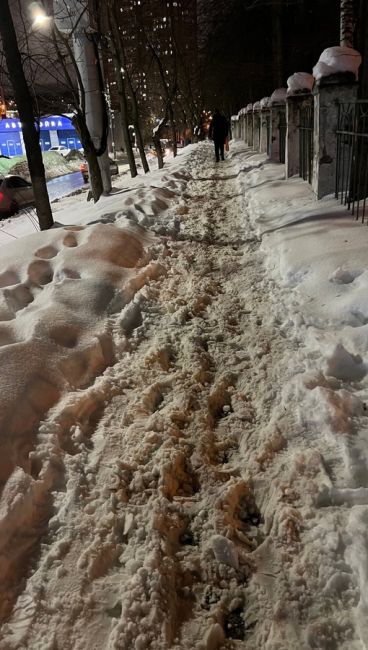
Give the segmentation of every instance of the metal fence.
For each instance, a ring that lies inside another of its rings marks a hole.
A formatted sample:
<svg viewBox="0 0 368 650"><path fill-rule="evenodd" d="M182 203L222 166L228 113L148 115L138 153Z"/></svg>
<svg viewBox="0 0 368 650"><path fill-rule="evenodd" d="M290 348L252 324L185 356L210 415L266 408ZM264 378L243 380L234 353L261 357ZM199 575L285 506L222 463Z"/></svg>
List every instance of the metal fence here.
<svg viewBox="0 0 368 650"><path fill-rule="evenodd" d="M279 122L278 126L279 134L279 163L285 163L286 134L287 127L286 118L286 112L282 110L283 111L279 111Z"/></svg>
<svg viewBox="0 0 368 650"><path fill-rule="evenodd" d="M364 224L366 212L368 213L367 201L368 197L368 99L349 103L340 103L339 108L337 138L337 151L335 196L350 210L358 221L359 217Z"/></svg>
<svg viewBox="0 0 368 650"><path fill-rule="evenodd" d="M301 107L299 115L299 176L310 183L312 182L313 150L313 135L314 123L313 124L314 115L313 104L312 101Z"/></svg>

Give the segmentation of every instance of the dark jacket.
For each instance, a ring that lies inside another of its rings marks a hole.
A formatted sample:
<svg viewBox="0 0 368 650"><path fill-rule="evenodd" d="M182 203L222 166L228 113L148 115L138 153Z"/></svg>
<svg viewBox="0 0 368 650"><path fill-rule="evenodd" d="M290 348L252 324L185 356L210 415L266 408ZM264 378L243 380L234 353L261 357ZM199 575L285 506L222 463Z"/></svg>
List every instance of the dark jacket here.
<svg viewBox="0 0 368 650"><path fill-rule="evenodd" d="M209 133L209 136L216 141L220 141L224 142L228 134L228 124L225 116L219 113L215 113L211 122Z"/></svg>

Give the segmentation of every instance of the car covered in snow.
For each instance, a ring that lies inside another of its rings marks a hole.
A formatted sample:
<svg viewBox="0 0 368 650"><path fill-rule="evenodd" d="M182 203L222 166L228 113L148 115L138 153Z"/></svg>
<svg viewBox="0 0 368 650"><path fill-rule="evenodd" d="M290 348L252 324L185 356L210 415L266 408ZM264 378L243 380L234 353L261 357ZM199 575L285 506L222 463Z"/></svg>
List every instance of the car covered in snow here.
<svg viewBox="0 0 368 650"><path fill-rule="evenodd" d="M85 160L84 162L82 162L80 166L80 170L82 174L84 182L88 182L89 178L88 164ZM109 158L110 168L110 174L113 175L117 175L119 172L118 165L116 161L115 161L111 158Z"/></svg>
<svg viewBox="0 0 368 650"><path fill-rule="evenodd" d="M35 200L32 184L20 176L14 175L6 175L0 182L0 218L5 218L14 214L20 209L34 204Z"/></svg>

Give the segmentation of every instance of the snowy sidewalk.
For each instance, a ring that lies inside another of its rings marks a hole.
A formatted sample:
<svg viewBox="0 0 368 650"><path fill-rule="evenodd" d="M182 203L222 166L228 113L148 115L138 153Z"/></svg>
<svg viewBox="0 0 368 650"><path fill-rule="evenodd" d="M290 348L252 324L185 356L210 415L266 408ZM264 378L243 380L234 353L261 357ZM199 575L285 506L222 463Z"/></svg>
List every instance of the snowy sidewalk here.
<svg viewBox="0 0 368 650"><path fill-rule="evenodd" d="M198 145L160 174L122 200L118 196L94 226L68 226L20 240L3 256L0 274L2 298L2 366L9 370L2 387L1 458L2 491L0 513L2 650L146 650L209 650L250 648L255 650L364 649L367 637L365 625L368 497L367 488L364 398L366 366L357 356L350 329L341 340L335 321L334 343L325 317L311 308L305 294L315 289L309 274L317 272L301 243L298 257L294 251L303 215L317 209L302 181L282 182L280 167L265 164L264 158L236 147L228 161L215 165L211 145ZM325 282L340 290L355 282L357 269L334 268ZM360 352L366 351L365 324L361 323ZM337 209L337 220L348 228L348 216ZM328 337L331 351L317 344Z"/></svg>

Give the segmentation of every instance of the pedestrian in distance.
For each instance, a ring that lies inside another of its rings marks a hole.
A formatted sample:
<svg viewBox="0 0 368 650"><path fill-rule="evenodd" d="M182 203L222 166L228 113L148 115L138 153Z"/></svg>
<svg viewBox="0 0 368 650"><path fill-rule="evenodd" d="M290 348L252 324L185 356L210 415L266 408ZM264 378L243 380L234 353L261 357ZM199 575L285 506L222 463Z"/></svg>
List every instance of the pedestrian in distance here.
<svg viewBox="0 0 368 650"><path fill-rule="evenodd" d="M228 123L225 116L216 108L214 112L209 131L209 135L210 139L213 139L214 143L216 162L219 162L221 155L221 159L224 160L224 150L225 140L228 134Z"/></svg>

